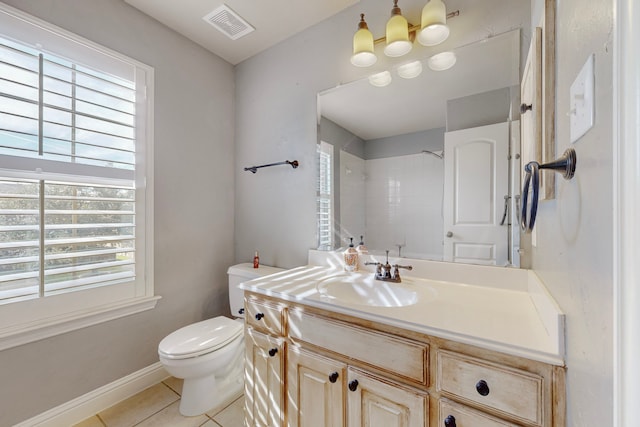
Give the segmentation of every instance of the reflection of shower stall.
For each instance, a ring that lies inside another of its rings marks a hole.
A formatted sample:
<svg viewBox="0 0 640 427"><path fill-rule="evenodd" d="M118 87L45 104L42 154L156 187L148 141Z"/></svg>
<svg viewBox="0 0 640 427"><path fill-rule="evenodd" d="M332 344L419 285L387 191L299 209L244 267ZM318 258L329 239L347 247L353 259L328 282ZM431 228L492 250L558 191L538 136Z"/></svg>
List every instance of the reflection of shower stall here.
<svg viewBox="0 0 640 427"><path fill-rule="evenodd" d="M402 155L365 160L365 199L366 213L365 226L367 238L366 242L370 251L389 249L394 256L400 252L402 257L442 260L442 213L443 169L442 160L434 156L429 156L419 152L414 154Z"/></svg>

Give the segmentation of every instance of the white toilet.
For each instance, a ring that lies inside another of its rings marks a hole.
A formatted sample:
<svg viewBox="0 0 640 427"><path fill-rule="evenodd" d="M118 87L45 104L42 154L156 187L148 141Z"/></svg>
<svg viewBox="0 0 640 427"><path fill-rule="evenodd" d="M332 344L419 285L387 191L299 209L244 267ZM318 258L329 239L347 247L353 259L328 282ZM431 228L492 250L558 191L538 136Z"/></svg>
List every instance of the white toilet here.
<svg viewBox="0 0 640 427"><path fill-rule="evenodd" d="M184 379L179 412L186 416L198 416L209 410L227 403L241 395L243 391L244 345L244 328L243 291L238 287L242 282L283 271L279 268L264 266L254 269L252 263L244 263L233 266L228 269L229 302L232 314L241 318L233 319L221 316L188 325L170 334L161 341L158 347L159 358L168 373L177 378Z"/></svg>

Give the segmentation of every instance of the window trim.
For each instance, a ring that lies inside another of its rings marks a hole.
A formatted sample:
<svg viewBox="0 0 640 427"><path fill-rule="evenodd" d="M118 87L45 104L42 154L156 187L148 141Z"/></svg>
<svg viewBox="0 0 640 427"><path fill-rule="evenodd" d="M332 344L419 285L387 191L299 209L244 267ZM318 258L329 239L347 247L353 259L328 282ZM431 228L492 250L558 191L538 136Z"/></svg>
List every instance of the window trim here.
<svg viewBox="0 0 640 427"><path fill-rule="evenodd" d="M154 229L153 209L154 73L153 68L140 62L5 4L0 2L0 22L12 21L9 32L17 39L22 39L27 43L33 43L34 34L41 34L43 38L52 37L63 41L64 47L60 54L72 57L78 55L69 55L76 48L84 50L81 55L89 55L95 58L113 59L115 64L123 62L135 67L135 78L138 83L141 72L145 82L140 90L136 90L136 117L143 117L136 125L136 150L136 175L135 179L136 197L144 207L144 215L135 220L145 229L142 243L136 236L137 258L142 261L136 265L136 276L143 278L143 284L115 285L4 304L0 304L0 351L6 349L137 313L154 308L161 297L154 295L153 233ZM37 315L25 319L24 313L33 313ZM25 30L30 25L33 31ZM22 319L13 321L15 316Z"/></svg>

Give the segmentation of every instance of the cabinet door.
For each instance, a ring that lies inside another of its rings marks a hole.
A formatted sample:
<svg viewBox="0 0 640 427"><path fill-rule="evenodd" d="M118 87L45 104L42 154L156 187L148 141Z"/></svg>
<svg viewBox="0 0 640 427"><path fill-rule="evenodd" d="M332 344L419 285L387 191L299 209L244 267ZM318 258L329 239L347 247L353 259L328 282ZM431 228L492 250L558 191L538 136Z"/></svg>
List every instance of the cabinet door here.
<svg viewBox="0 0 640 427"><path fill-rule="evenodd" d="M518 427L516 425L492 416L452 402L445 399L441 399L439 405L438 426L465 427Z"/></svg>
<svg viewBox="0 0 640 427"><path fill-rule="evenodd" d="M289 427L343 427L345 419L344 398L343 394L346 384L346 365L337 361L320 356L289 345L287 356L287 390L288 400L287 415Z"/></svg>
<svg viewBox="0 0 640 427"><path fill-rule="evenodd" d="M352 368L348 368L348 384L347 399L348 427L424 427L428 418L428 396L424 393L412 390Z"/></svg>
<svg viewBox="0 0 640 427"><path fill-rule="evenodd" d="M284 342L282 338L275 338L248 328L245 335L246 344L245 373L245 425L253 427L282 427L284 418L283 401L284 380L283 375L283 362Z"/></svg>

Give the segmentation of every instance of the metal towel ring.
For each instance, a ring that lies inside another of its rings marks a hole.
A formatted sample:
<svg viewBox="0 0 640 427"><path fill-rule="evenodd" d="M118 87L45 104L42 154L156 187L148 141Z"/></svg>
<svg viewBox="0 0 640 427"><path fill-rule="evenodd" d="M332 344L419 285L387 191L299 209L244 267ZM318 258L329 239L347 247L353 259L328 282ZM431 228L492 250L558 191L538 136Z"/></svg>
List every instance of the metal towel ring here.
<svg viewBox="0 0 640 427"><path fill-rule="evenodd" d="M572 147L564 151L564 155L554 161L541 165L537 162L533 161L528 163L524 168L526 175L522 195L521 218L521 228L526 234L531 233L535 224L538 206L539 186L539 169L550 169L562 174L565 179L572 179L575 173L577 160L576 153ZM527 215L529 201L529 188L532 184L532 191L531 206Z"/></svg>

